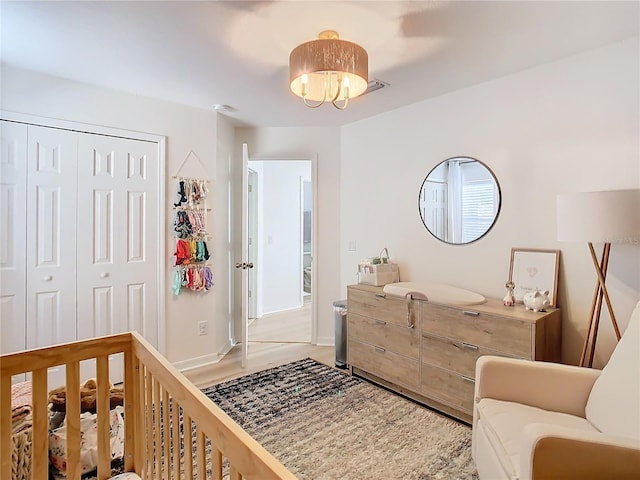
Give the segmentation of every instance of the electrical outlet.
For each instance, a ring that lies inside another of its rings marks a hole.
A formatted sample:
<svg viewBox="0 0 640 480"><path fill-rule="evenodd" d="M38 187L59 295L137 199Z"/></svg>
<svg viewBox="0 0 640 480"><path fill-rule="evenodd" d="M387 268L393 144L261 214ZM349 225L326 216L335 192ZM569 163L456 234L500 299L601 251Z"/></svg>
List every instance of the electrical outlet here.
<svg viewBox="0 0 640 480"><path fill-rule="evenodd" d="M207 335L208 333L208 323L205 321L200 321L198 324L198 331L199 335Z"/></svg>

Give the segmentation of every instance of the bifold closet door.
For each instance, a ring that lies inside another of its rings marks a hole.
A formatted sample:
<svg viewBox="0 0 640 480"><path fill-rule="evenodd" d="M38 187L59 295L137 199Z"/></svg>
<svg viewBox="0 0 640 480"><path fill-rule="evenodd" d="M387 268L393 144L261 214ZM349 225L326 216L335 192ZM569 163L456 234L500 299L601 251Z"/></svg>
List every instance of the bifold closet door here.
<svg viewBox="0 0 640 480"><path fill-rule="evenodd" d="M158 143L90 134L80 134L78 152L78 257L78 339L136 330L157 348L158 338L157 286L158 282L158 190Z"/></svg>
<svg viewBox="0 0 640 480"><path fill-rule="evenodd" d="M27 203L27 240L24 245L27 259L27 279L26 328L27 348L35 348L76 340L76 242L74 233L76 229L77 143L77 133L69 131L37 126L28 126Z"/></svg>
<svg viewBox="0 0 640 480"><path fill-rule="evenodd" d="M0 155L0 354L24 350L26 346L26 327L24 321L26 314L26 188L27 162L27 125L1 120L0 125L1 148Z"/></svg>

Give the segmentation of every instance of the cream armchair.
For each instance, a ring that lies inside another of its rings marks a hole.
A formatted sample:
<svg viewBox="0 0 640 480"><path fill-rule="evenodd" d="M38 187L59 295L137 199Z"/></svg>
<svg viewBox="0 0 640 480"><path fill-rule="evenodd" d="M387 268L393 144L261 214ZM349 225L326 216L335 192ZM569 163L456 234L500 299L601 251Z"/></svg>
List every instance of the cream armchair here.
<svg viewBox="0 0 640 480"><path fill-rule="evenodd" d="M472 453L481 480L516 479L640 479L640 301L632 314L628 327L603 371L572 366L488 356L480 357L476 365L476 380L472 443Z"/></svg>

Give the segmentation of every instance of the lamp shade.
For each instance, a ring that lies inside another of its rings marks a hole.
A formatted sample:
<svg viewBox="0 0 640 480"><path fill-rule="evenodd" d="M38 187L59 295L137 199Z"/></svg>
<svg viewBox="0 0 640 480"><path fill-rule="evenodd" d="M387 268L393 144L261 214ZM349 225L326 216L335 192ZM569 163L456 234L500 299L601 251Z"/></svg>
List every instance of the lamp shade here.
<svg viewBox="0 0 640 480"><path fill-rule="evenodd" d="M364 48L354 43L340 39L338 33L332 30L320 32L318 39L301 44L291 52L289 60L290 78L290 89L297 96L315 101L341 101L359 96L368 88L368 56Z"/></svg>
<svg viewBox="0 0 640 480"><path fill-rule="evenodd" d="M631 243L640 242L640 189L602 191L561 194L557 196L557 240L562 241L575 241L597 243Z"/></svg>

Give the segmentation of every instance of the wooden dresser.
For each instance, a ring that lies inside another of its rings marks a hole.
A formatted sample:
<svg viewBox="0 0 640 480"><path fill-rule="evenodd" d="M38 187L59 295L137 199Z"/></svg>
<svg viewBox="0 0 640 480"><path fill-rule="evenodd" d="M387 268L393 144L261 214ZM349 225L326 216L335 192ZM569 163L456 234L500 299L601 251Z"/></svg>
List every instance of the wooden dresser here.
<svg viewBox="0 0 640 480"><path fill-rule="evenodd" d="M472 419L475 365L477 358L482 355L496 355L535 360L560 361L561 317L558 309L537 313L525 310L523 306L505 307L500 300L490 299L484 304L466 307L438 304L432 302L412 300L386 295L381 287L354 285L348 287L348 364L353 374L364 377L469 423Z"/></svg>

